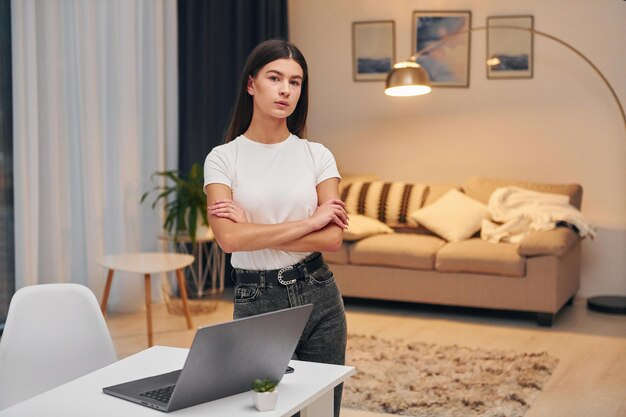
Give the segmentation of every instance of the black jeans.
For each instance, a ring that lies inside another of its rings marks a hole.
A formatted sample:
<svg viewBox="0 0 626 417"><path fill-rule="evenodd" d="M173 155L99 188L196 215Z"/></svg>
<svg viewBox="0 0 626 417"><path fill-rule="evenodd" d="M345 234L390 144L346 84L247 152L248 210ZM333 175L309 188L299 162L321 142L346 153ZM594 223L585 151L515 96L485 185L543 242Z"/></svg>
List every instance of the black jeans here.
<svg viewBox="0 0 626 417"><path fill-rule="evenodd" d="M307 271L306 276L292 284L284 285L277 282L260 282L256 284L237 284L235 288L234 303L234 315L235 319L297 306L312 303L314 307L310 317L295 351L294 358L299 360L340 365L345 365L345 357L347 330L343 301L336 285L334 277L328 266L326 264L314 271ZM339 417L343 387L342 383L335 388L334 395L334 416Z"/></svg>

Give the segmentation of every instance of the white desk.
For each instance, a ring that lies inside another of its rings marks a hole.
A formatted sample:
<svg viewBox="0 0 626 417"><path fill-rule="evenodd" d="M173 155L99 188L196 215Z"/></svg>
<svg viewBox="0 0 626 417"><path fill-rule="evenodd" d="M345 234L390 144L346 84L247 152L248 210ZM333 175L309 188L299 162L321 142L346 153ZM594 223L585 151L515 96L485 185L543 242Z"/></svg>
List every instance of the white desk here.
<svg viewBox="0 0 626 417"><path fill-rule="evenodd" d="M189 349L155 346L16 405L0 412L0 417L31 417L35 416L66 417L122 417L127 416L140 417L144 416L161 417L167 415L159 411L104 394L101 388L154 374L158 374L182 368ZM167 414L176 416L255 417L288 417L302 409L301 417L331 417L333 413L333 388L351 376L356 370L352 367L296 361L291 361L290 365L295 369L294 374L286 374L278 386L279 394L276 410L259 413L254 407L251 393L247 392L180 410Z"/></svg>

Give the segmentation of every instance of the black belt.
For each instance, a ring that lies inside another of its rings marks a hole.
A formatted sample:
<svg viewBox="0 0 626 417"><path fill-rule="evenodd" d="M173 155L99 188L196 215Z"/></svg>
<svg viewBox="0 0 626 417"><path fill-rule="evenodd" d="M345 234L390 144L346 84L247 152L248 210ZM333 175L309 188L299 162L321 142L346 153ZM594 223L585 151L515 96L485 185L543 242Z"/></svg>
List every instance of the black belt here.
<svg viewBox="0 0 626 417"><path fill-rule="evenodd" d="M236 279L236 284L261 284L261 279L262 275L265 283L279 283L283 285L290 285L300 280L304 280L307 274L311 273L324 266L325 263L321 253L315 252L296 264L279 269L273 270L256 271L252 270L234 269L233 273Z"/></svg>

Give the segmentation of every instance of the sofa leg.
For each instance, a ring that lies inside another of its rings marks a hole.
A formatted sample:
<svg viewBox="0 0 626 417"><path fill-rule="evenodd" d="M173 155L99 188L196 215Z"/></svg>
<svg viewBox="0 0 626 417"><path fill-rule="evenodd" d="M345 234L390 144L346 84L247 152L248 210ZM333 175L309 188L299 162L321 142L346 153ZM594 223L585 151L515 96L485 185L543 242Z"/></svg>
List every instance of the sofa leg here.
<svg viewBox="0 0 626 417"><path fill-rule="evenodd" d="M572 296L565 304L565 306L572 306L574 302L574 296Z"/></svg>
<svg viewBox="0 0 626 417"><path fill-rule="evenodd" d="M552 313L537 313L537 319L536 317L537 324L541 327L552 327L555 319L556 314Z"/></svg>

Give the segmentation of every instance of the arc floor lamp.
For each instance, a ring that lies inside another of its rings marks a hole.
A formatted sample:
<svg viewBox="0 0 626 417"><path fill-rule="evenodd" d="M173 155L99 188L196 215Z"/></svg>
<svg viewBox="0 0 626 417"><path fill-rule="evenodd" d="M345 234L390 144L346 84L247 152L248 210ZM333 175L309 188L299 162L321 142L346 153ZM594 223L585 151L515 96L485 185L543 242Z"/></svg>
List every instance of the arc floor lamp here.
<svg viewBox="0 0 626 417"><path fill-rule="evenodd" d="M507 25L492 25L475 27L451 34L437 41L418 51L405 61L395 64L387 76L385 94L392 96L413 96L431 93L430 79L425 69L416 62L418 58L441 46L455 37L475 31L488 31L494 29L508 29L529 32L550 39L567 48L587 63L602 80L610 92L620 111L623 126L626 130L626 116L623 105L610 82L593 62L576 48L556 36L531 28ZM606 313L621 314L626 314L626 296L597 296L588 298L587 304L588 308Z"/></svg>

